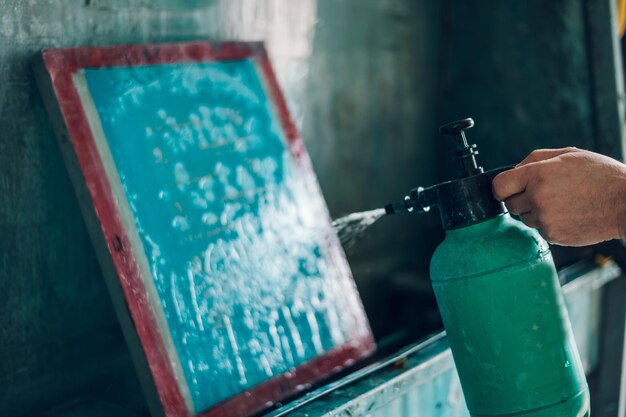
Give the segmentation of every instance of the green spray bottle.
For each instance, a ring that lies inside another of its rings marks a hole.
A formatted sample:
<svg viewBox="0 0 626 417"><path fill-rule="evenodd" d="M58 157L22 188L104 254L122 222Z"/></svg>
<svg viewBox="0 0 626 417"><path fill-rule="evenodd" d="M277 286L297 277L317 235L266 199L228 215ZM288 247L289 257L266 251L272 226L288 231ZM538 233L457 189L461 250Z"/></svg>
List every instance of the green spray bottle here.
<svg viewBox="0 0 626 417"><path fill-rule="evenodd" d="M468 145L464 131L474 125L473 119L468 118L442 126L439 132L455 137L458 143L453 156L459 162L460 178L425 188L416 188L403 200L385 206L386 214L409 211L426 212L433 206L438 207L446 236L433 255L430 266L432 283L468 408L472 416L549 417L586 417L590 415L588 387L573 335L556 271L548 245L537 232L511 217L503 204L493 198L491 185L494 177L507 167L485 172L476 162L477 148L475 144Z"/></svg>

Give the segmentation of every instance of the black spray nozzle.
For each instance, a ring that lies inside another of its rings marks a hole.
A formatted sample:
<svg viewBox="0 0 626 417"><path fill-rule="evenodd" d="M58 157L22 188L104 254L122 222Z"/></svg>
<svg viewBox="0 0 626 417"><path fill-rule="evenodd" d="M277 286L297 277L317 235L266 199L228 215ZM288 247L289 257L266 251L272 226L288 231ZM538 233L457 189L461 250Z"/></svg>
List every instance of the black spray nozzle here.
<svg viewBox="0 0 626 417"><path fill-rule="evenodd" d="M407 202L408 195L405 199L390 203L384 206L385 212L387 214L393 214L405 212L409 212L413 211L413 206Z"/></svg>
<svg viewBox="0 0 626 417"><path fill-rule="evenodd" d="M461 178L467 177L483 173L483 168L478 166L475 155L479 155L476 144L468 144L465 134L465 130L472 128L474 125L474 120L471 118L464 118L441 126L439 130L441 134L454 137L456 140L456 147L453 152L455 160L459 161L460 174Z"/></svg>
<svg viewBox="0 0 626 417"><path fill-rule="evenodd" d="M388 204L384 207L386 214L392 214L415 211L418 213L425 213L429 211L432 205L437 204L433 194L434 190L432 187L428 188L418 187L411 190L410 194L406 196L401 200Z"/></svg>
<svg viewBox="0 0 626 417"><path fill-rule="evenodd" d="M476 145L468 143L464 131L474 126L474 121L470 117L441 126L440 133L455 137L457 146L454 152L454 157L458 162L460 170L460 178L453 179L425 188L420 187L414 189L403 199L385 206L385 214L390 214L413 211L419 213L427 212L433 205L438 207L443 227L447 230L468 226L502 214L506 212L504 204L498 201L493 197L492 186L493 177L510 167L500 168L485 172L477 163L475 157L478 153Z"/></svg>

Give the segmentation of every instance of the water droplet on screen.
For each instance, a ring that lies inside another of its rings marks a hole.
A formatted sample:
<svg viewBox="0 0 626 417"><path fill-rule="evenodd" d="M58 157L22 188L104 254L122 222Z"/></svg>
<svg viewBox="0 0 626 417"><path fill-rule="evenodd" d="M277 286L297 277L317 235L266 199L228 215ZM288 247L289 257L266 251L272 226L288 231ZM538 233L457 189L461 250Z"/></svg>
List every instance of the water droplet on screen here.
<svg viewBox="0 0 626 417"><path fill-rule="evenodd" d="M214 213L204 213L201 219L204 224L209 225L213 225L218 222L219 219L218 218Z"/></svg>
<svg viewBox="0 0 626 417"><path fill-rule="evenodd" d="M189 223L186 217L182 216L175 216L172 222L172 227L176 229L181 231L185 231L189 229Z"/></svg>

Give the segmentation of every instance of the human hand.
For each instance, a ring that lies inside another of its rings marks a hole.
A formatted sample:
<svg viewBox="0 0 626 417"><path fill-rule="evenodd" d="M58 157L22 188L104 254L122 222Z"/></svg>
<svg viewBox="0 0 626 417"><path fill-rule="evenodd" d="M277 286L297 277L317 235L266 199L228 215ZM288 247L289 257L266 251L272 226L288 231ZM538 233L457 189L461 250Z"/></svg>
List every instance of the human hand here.
<svg viewBox="0 0 626 417"><path fill-rule="evenodd" d="M617 238L624 238L626 234L626 165L608 157L585 150L570 147L561 149L547 149L535 150L513 169L503 172L493 179L493 194L496 199L504 202L510 212L520 216L521 220L530 227L537 228L543 237L551 243L566 246L583 246Z"/></svg>

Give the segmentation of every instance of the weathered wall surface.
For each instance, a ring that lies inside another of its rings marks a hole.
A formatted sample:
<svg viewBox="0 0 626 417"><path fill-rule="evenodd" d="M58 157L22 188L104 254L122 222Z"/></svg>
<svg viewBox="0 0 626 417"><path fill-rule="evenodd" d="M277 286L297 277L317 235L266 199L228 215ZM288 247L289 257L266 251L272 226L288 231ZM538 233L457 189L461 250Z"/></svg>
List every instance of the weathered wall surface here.
<svg viewBox="0 0 626 417"><path fill-rule="evenodd" d="M469 3L449 0L443 20L441 94L441 117L454 117L461 114L473 114L478 125L470 134L475 138L488 144L480 149L484 161L492 166L507 164L520 160L536 147L552 148L573 146L600 151L619 157L622 149L619 120L610 132L604 127L606 118L617 118L618 95L622 74L615 74L611 42L618 40L608 14L608 1L561 0L550 2L524 2L495 5L487 0Z"/></svg>
<svg viewBox="0 0 626 417"><path fill-rule="evenodd" d="M0 0L0 235L0 416L36 412L71 397L90 395L140 411L145 408L83 221L29 66L29 59L42 48L67 46L166 41L203 38L218 40L265 40L294 115L302 129L333 216L374 207L395 198L416 184L430 180L433 131L435 54L436 8L428 3L405 0L217 0L159 1L137 0ZM407 217L380 224L351 258L359 284L376 328L385 331L385 307L376 296L388 271L425 268L427 250L411 230L417 223Z"/></svg>
<svg viewBox="0 0 626 417"><path fill-rule="evenodd" d="M438 42L440 31L439 2L395 0L377 1L345 0L339 1L318 1L318 17L313 46L306 114L303 129L305 139L333 217L352 212L376 208L402 197L416 186L433 184L435 176L435 160L440 140L437 134ZM402 215L380 219L349 254L349 259L374 330L379 335L408 325L423 329L436 323L419 313L434 308L426 275L430 256L441 235L437 214L426 216ZM409 300L402 299L408 294Z"/></svg>

